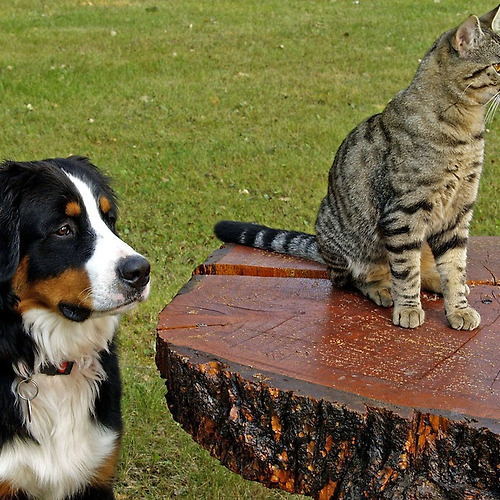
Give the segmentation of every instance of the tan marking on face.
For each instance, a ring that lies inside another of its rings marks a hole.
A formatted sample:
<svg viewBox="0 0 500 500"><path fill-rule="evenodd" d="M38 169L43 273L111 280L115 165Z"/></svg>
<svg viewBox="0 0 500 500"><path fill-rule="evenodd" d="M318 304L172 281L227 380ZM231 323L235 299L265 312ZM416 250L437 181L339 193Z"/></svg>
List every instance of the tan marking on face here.
<svg viewBox="0 0 500 500"><path fill-rule="evenodd" d="M72 201L67 203L65 210L65 214L69 217L76 217L81 215L81 211L82 211L81 207L78 202Z"/></svg>
<svg viewBox="0 0 500 500"><path fill-rule="evenodd" d="M14 292L20 299L17 309L20 314L28 310L35 308L41 308L48 309L54 312L59 312L59 302L65 302L89 309L92 309L91 300L91 287L89 277L85 271L76 269L69 269L54 277L43 280L29 282L27 277L28 265L28 258L24 257L21 261L15 274L12 281L12 287Z"/></svg>
<svg viewBox="0 0 500 500"><path fill-rule="evenodd" d="M102 466L97 470L92 481L92 485L97 486L111 486L114 481L117 469L119 457L120 457L121 440L119 438L110 454L105 460Z"/></svg>
<svg viewBox="0 0 500 500"><path fill-rule="evenodd" d="M111 204L108 198L104 196L100 196L99 201L100 208L103 213L106 214L111 210Z"/></svg>

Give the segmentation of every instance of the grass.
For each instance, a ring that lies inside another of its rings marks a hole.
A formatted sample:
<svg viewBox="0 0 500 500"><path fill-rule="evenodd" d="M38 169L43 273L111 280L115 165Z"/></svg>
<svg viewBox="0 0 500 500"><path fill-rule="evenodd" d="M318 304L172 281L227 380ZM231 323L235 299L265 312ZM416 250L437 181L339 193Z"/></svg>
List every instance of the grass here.
<svg viewBox="0 0 500 500"><path fill-rule="evenodd" d="M193 268L218 246L211 232L214 222L223 217L249 220L312 232L317 208L325 192L328 169L339 143L358 122L383 108L390 98L410 82L419 60L437 36L466 18L472 8L467 1L343 0L325 2L236 0L163 2L148 0L55 0L48 2L13 0L0 11L0 157L23 160L73 154L86 154L112 176L123 207L119 227L124 238L153 262L153 291L150 301L124 320L120 332L125 398L126 433L117 490L120 499L263 499L288 497L283 493L269 491L228 472L190 439L170 417L164 399L164 388L154 365L155 327L158 313L188 279ZM498 169L500 146L497 117L489 126L484 174L472 230L474 234L499 235ZM473 6L479 15L495 7L491 2L477 0Z"/></svg>

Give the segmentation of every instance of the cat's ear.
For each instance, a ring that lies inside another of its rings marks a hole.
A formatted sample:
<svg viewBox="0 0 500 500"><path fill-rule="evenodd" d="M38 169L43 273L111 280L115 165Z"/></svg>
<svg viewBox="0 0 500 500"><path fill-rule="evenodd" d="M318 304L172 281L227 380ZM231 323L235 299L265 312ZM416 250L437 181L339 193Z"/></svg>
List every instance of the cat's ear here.
<svg viewBox="0 0 500 500"><path fill-rule="evenodd" d="M453 40L453 45L456 51L462 56L466 55L478 45L483 35L480 24L480 20L476 16L472 15L460 26L458 27Z"/></svg>
<svg viewBox="0 0 500 500"><path fill-rule="evenodd" d="M496 33L500 33L500 5L491 11L480 18L481 25L491 30Z"/></svg>

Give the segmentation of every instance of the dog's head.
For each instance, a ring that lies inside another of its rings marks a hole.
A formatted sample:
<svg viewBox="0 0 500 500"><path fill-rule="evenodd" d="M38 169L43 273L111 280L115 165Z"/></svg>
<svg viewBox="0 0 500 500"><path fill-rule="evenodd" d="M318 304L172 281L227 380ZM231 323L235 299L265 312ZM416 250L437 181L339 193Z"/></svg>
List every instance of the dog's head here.
<svg viewBox="0 0 500 500"><path fill-rule="evenodd" d="M92 317L118 314L145 300L148 296L150 267L148 261L119 238L115 230L117 211L115 196L106 179L86 158L71 157L66 159L53 159L36 162L4 162L0 167L0 287L5 290L7 286L13 296L17 297L15 311L22 316L33 310L42 310L74 322L83 322Z"/></svg>

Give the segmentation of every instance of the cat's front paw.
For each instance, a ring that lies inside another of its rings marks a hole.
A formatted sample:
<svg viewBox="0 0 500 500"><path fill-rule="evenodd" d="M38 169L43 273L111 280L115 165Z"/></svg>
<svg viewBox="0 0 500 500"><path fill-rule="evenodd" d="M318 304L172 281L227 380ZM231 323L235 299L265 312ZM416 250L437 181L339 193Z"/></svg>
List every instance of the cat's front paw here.
<svg viewBox="0 0 500 500"><path fill-rule="evenodd" d="M470 306L464 309L458 309L447 315L447 319L450 325L453 329L460 330L472 330L478 327L481 319L479 313Z"/></svg>
<svg viewBox="0 0 500 500"><path fill-rule="evenodd" d="M396 326L400 326L404 328L415 328L422 325L424 321L425 314L423 310L419 305L414 307L395 307L393 313L393 322Z"/></svg>

